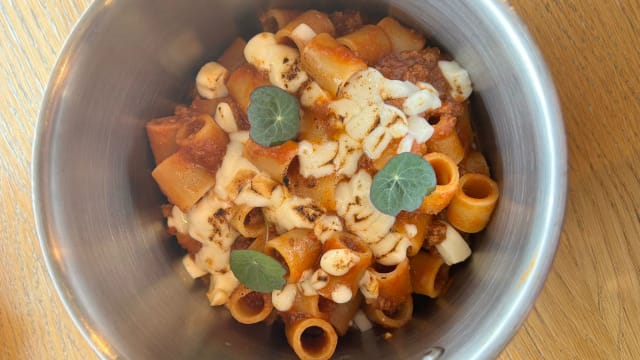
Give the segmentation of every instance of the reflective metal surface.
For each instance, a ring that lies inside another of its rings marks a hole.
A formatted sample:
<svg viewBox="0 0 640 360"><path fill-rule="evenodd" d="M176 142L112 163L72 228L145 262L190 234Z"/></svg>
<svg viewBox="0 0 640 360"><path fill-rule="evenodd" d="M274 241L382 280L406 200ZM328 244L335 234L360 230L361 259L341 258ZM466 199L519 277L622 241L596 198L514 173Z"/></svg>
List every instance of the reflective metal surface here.
<svg viewBox="0 0 640 360"><path fill-rule="evenodd" d="M193 282L180 266L181 250L166 234L159 206L164 202L150 175L152 160L143 126L152 117L169 114L175 104L185 101L200 64L215 57L238 34L247 35L257 30L256 16L268 3L259 1L214 1L134 0L97 2L88 10L68 41L53 74L42 108L33 154L34 205L40 239L53 280L75 322L102 357L173 359L180 358L271 359L294 358L279 327L237 325L223 309L210 309L204 294L205 289ZM450 291L438 301L416 304L416 319L386 342L378 332L351 333L341 340L335 358L417 359L434 355L433 349L445 349L440 359L482 359L494 357L511 338L533 304L545 278L555 252L562 222L566 190L566 153L562 121L554 89L541 57L520 22L501 1L483 0L464 1L410 0L375 3L365 7L387 12L425 31L469 70L475 85L474 108L481 139L501 188L501 198L491 226L475 240L472 261L457 271ZM360 7L364 1L350 2L350 7ZM320 1L321 6L331 6L331 1Z"/></svg>

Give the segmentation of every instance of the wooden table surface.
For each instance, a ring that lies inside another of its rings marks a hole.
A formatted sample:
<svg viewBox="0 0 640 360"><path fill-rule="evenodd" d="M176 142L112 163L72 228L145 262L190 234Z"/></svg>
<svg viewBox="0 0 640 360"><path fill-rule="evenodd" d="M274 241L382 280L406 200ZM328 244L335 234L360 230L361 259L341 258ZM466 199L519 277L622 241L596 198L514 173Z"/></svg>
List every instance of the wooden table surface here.
<svg viewBox="0 0 640 360"><path fill-rule="evenodd" d="M501 355L500 359L639 359L640 355L640 52L640 3L636 0L581 1L573 0L511 0L513 7L520 15L541 47L555 80L563 109L567 132L570 161L569 191L566 218L558 253L544 289L524 325ZM35 233L30 190L31 146L38 112L48 77L65 39L90 0L0 0L0 196L2 213L0 217L0 359L85 359L96 358L64 310L48 275Z"/></svg>

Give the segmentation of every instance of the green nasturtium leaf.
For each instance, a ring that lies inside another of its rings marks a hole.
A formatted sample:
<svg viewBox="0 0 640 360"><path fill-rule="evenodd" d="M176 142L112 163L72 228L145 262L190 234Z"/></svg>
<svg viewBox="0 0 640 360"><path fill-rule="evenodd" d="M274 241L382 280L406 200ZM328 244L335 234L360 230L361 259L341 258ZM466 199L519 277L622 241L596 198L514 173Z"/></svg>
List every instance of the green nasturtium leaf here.
<svg viewBox="0 0 640 360"><path fill-rule="evenodd" d="M230 256L230 268L234 275L243 285L252 290L265 293L269 293L275 290L280 290L285 286L286 282L284 278L286 271L278 261L271 257L255 250L232 250Z"/></svg>
<svg viewBox="0 0 640 360"><path fill-rule="evenodd" d="M297 136L300 126L300 106L297 99L292 95L278 87L274 86L263 86L255 89L250 96L250 104L247 112L250 125L250 137L257 143L263 146L268 147L278 145Z"/></svg>
<svg viewBox="0 0 640 360"><path fill-rule="evenodd" d="M375 207L380 211L389 215L396 216L401 210L412 211L418 208L423 203L423 198L434 190L437 184L436 175L431 165L424 159L420 156L412 153L401 153L390 159L387 163L374 177L370 192L370 198Z"/></svg>

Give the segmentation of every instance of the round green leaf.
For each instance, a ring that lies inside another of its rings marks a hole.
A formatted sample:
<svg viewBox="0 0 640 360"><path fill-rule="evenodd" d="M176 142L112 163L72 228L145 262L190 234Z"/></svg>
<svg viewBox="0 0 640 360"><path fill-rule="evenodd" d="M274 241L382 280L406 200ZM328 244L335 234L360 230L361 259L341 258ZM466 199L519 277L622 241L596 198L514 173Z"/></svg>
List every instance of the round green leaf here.
<svg viewBox="0 0 640 360"><path fill-rule="evenodd" d="M420 156L412 153L402 153L391 158L383 168L374 176L370 192L370 198L375 207L380 211L389 215L396 216L401 210L412 211L418 208L422 203L425 196L429 194L435 189L437 182L435 173L431 165L424 159Z"/></svg>
<svg viewBox="0 0 640 360"><path fill-rule="evenodd" d="M300 126L300 106L297 99L292 95L278 87L274 86L263 86L255 89L250 96L251 101L247 112L250 125L250 137L257 143L263 146L268 147L278 145L297 136Z"/></svg>
<svg viewBox="0 0 640 360"><path fill-rule="evenodd" d="M230 268L234 275L243 285L252 290L265 293L269 293L275 290L281 290L286 283L284 276L287 272L278 261L271 257L260 252L252 250L233 250L230 255Z"/></svg>

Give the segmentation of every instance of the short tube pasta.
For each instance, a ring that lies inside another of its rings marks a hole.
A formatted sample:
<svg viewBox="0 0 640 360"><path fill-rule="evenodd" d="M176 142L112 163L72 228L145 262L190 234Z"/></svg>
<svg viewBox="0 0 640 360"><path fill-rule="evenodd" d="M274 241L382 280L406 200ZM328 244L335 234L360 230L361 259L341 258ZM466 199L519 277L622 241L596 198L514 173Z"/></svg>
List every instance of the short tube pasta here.
<svg viewBox="0 0 640 360"><path fill-rule="evenodd" d="M290 38L292 33L299 25L304 24L307 26L317 34L326 33L332 36L335 34L335 29L327 14L314 10L310 10L301 14L289 22L275 34L276 40L281 42L288 38Z"/></svg>
<svg viewBox="0 0 640 360"><path fill-rule="evenodd" d="M276 8L274 9L270 9L268 10L260 16L260 20L262 27L263 31L272 33L276 32L287 25L290 22L300 15L299 11L287 9Z"/></svg>
<svg viewBox="0 0 640 360"><path fill-rule="evenodd" d="M345 335L350 325L350 323L360 308L363 298L362 294L359 292L353 296L353 298L349 302L341 304L335 304L329 319L339 336Z"/></svg>
<svg viewBox="0 0 640 360"><path fill-rule="evenodd" d="M377 25L385 32L389 39L394 53L398 53L404 51L419 50L423 48L426 42L425 37L417 32L402 25L396 20L390 17L386 17L379 21Z"/></svg>
<svg viewBox="0 0 640 360"><path fill-rule="evenodd" d="M252 324L260 322L266 319L271 314L273 307L271 300L271 294L260 293L249 289L242 285L239 285L232 293L227 303L227 306L234 319L243 324Z"/></svg>
<svg viewBox="0 0 640 360"><path fill-rule="evenodd" d="M245 205L236 205L230 210L231 216L230 221L230 225L239 232L243 237L254 238L265 231L265 221L261 209Z"/></svg>
<svg viewBox="0 0 640 360"><path fill-rule="evenodd" d="M413 300L410 295L406 300L397 306L393 312L385 311L371 304L365 304L365 313L369 319L373 322L386 328L390 328L395 329L403 326L411 319L413 311Z"/></svg>
<svg viewBox="0 0 640 360"><path fill-rule="evenodd" d="M246 113L250 103L250 95L252 91L258 87L269 85L270 83L266 75L258 70L253 65L245 64L240 66L230 74L227 83L227 87L229 94L237 103L242 110Z"/></svg>
<svg viewBox="0 0 640 360"><path fill-rule="evenodd" d="M305 318L285 323L285 332L288 342L300 359L307 360L328 360L333 354L337 345L338 336L330 323L326 320L315 318Z"/></svg>
<svg viewBox="0 0 640 360"><path fill-rule="evenodd" d="M229 71L233 71L240 66L246 63L244 56L244 48L246 45L246 41L239 37L232 42L218 59L217 62Z"/></svg>
<svg viewBox="0 0 640 360"><path fill-rule="evenodd" d="M461 231L469 233L475 233L484 229L489 221L497 202L499 195L497 183L487 176L482 174L469 173L464 175L460 178L459 187L449 206L447 213L447 220L456 228Z"/></svg>
<svg viewBox="0 0 640 360"><path fill-rule="evenodd" d="M286 278L289 283L293 283L297 282L304 271L313 267L317 261L322 249L322 245L317 239L311 230L303 229L294 229L268 241L265 246L265 253L277 259L282 259L283 264L288 271Z"/></svg>
<svg viewBox="0 0 640 360"><path fill-rule="evenodd" d="M407 259L397 265L388 272L380 271L373 269L368 270L378 282L378 296L374 303L375 307L384 311L392 312L409 298L412 291L409 264L409 260Z"/></svg>
<svg viewBox="0 0 640 360"><path fill-rule="evenodd" d="M432 152L423 157L430 163L434 170L437 180L437 184L435 190L430 194L425 197L420 208L421 211L427 214L437 214L447 207L458 190L459 172L457 165L450 157L442 153Z"/></svg>
<svg viewBox="0 0 640 360"><path fill-rule="evenodd" d="M313 38L301 51L302 68L324 89L335 96L342 85L353 75L358 72L367 68L366 63L337 41L330 35L326 33L322 33Z"/></svg>
<svg viewBox="0 0 640 360"><path fill-rule="evenodd" d="M464 158L465 154L465 149L463 145L457 132L453 128L453 130L442 136L434 136L427 141L428 150L431 152L437 152L445 154L450 158L457 164Z"/></svg>
<svg viewBox="0 0 640 360"><path fill-rule="evenodd" d="M319 295L337 302L343 302L335 298L336 291L340 291L340 287L344 287L348 288L352 296L350 298L357 293L360 279L365 271L372 263L373 256L371 251L361 239L356 236L346 232L336 232L335 235L325 241L323 248L323 254L331 250L342 249L347 249L358 257L358 261L343 275L328 275L328 280L326 286L318 290Z"/></svg>
<svg viewBox="0 0 640 360"><path fill-rule="evenodd" d="M411 277L412 286L414 293L425 295L434 298L438 297L444 288L449 278L449 266L445 264L441 257L425 251L421 251L410 259Z"/></svg>
<svg viewBox="0 0 640 360"><path fill-rule="evenodd" d="M181 152L177 152L166 159L157 166L152 172L152 176L157 183L161 190L167 197L169 201L177 206L183 211L188 210L214 186L215 182L215 176L205 169L197 165L191 161Z"/></svg>
<svg viewBox="0 0 640 360"><path fill-rule="evenodd" d="M379 26L373 25L366 25L361 28L351 33L337 39L338 42L344 45L354 52L354 54L369 64L374 64L380 59L392 51L391 43L385 32Z"/></svg>
<svg viewBox="0 0 640 360"><path fill-rule="evenodd" d="M208 114L199 114L198 116L182 125L178 130L176 136L176 142L182 152L195 163L199 165L213 173L215 173L221 164L222 159L225 154L229 140L227 133L222 130Z"/></svg>
<svg viewBox="0 0 640 360"><path fill-rule="evenodd" d="M182 125L184 121L180 121L178 117L174 116L167 117L159 118L147 122L146 127L147 134L155 161L157 165L173 154L178 150L178 146L176 142L176 135L179 129Z"/></svg>
<svg viewBox="0 0 640 360"><path fill-rule="evenodd" d="M275 180L281 182L287 173L287 169L297 154L298 148L298 144L292 141L288 141L280 145L269 147L262 146L249 139L245 145L243 155L255 165L259 169L270 175Z"/></svg>

